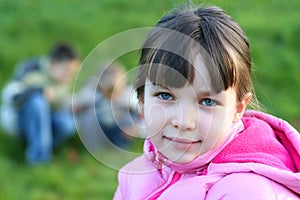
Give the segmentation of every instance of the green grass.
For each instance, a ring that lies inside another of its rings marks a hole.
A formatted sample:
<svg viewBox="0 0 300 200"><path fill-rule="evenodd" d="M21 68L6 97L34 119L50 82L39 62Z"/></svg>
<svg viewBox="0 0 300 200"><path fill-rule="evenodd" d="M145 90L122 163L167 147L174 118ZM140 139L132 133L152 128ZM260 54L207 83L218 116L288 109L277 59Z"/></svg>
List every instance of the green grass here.
<svg viewBox="0 0 300 200"><path fill-rule="evenodd" d="M153 26L162 15L173 6L183 1L159 0L134 0L130 1L120 0L91 0L87 1L71 0L54 0L50 1L32 0L0 0L0 17L1 21L0 36L1 49L0 54L0 89L10 77L17 62L25 58L46 53L51 45L57 41L63 40L74 44L83 59L102 41L116 34L133 28ZM299 13L300 7L300 0L268 0L264 1L256 0L245 0L241 1L227 0L207 1L207 3L216 4L224 8L244 29L250 40L255 75L253 79L258 98L269 112L287 120L300 130L300 112L299 108L300 96L299 90L300 86L298 59L300 52L300 41L298 37L300 33ZM53 161L48 165L33 167L27 166L24 160L24 152L25 146L23 142L9 137L0 132L0 199L28 199L32 200L39 199L47 200L56 199L111 199L117 184L117 172L102 164L90 155L81 144L78 138L74 138L55 152ZM122 58L126 66L134 66L139 58L133 53ZM69 158L74 149L78 152L78 160Z"/></svg>
<svg viewBox="0 0 300 200"><path fill-rule="evenodd" d="M116 178L116 171L109 168L103 165L90 155L86 151L77 140L74 139L66 143L64 147L56 150L53 161L50 164L37 166L29 166L25 163L23 154L24 144L20 141L5 137L1 137L2 143L5 142L9 143L15 147L8 147L8 146L1 144L0 169L1 178L0 193L0 199L24 199L37 200L42 199L46 200L67 199L111 199L114 191L117 185Z"/></svg>

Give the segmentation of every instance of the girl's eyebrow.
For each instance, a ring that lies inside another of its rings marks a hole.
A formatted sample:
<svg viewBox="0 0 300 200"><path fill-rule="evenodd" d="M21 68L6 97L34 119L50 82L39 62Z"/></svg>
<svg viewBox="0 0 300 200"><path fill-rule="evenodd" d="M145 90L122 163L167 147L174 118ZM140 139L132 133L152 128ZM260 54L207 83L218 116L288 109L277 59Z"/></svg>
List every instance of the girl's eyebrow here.
<svg viewBox="0 0 300 200"><path fill-rule="evenodd" d="M170 88L166 86L161 85L163 84L155 83L151 83L154 87L158 88L167 89L165 90L170 90Z"/></svg>
<svg viewBox="0 0 300 200"><path fill-rule="evenodd" d="M219 98L223 99L224 98L224 94L223 92L217 93L213 91L200 91L196 93L197 98L199 99L203 97L208 97L215 98L219 99Z"/></svg>
<svg viewBox="0 0 300 200"><path fill-rule="evenodd" d="M217 93L215 91L203 90L200 89L199 91L195 91L196 97L200 99L200 98L205 97L212 97L223 96L222 93L223 92ZM171 88L167 86L165 86L159 83L154 83L150 82L150 83L153 87L152 91L153 90L157 90L161 89L166 90L170 90L172 91L178 89L180 88Z"/></svg>
<svg viewBox="0 0 300 200"><path fill-rule="evenodd" d="M197 94L197 98L199 98L205 96L211 96L215 94L216 93L214 93L207 91L197 91L196 94Z"/></svg>
<svg viewBox="0 0 300 200"><path fill-rule="evenodd" d="M201 90L199 91L195 91L195 93L198 99L199 98L205 96L215 96L219 94L212 91L205 90ZM150 83L155 87L152 89L156 90L160 89L171 90L175 90L180 88L171 88L158 83Z"/></svg>

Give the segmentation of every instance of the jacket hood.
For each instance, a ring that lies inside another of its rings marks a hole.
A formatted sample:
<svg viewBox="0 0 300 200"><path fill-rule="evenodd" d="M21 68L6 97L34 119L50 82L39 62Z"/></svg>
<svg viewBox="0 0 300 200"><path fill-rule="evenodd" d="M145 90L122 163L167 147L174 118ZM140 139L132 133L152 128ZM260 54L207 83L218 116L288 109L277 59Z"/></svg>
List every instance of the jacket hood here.
<svg viewBox="0 0 300 200"><path fill-rule="evenodd" d="M253 111L247 111L243 117L242 120L245 127L244 131L237 137L213 159L212 163L225 163L229 162L244 163L250 162L263 164L280 169L287 170L294 172L299 172L300 168L300 164L299 133L290 125L286 122L278 118L264 113Z"/></svg>

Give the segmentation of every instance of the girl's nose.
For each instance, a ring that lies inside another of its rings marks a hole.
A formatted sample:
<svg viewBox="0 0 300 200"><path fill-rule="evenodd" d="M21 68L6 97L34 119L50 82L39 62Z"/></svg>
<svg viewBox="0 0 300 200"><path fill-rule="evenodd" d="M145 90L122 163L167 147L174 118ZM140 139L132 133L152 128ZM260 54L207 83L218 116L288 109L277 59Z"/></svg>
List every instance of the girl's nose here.
<svg viewBox="0 0 300 200"><path fill-rule="evenodd" d="M193 130L196 128L197 120L196 108L193 107L195 106L190 105L188 106L180 106L180 108L176 109L176 113L172 119L171 122L173 127L174 127L181 130Z"/></svg>

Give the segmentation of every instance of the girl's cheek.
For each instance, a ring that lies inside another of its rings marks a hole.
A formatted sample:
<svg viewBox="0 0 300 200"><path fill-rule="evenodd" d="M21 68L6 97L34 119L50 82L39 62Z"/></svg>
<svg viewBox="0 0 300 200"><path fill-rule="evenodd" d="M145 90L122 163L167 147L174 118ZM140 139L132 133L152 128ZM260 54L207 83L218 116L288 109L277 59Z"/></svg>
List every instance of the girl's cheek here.
<svg viewBox="0 0 300 200"><path fill-rule="evenodd" d="M167 112L163 107L163 106L156 104L152 104L148 106L146 104L145 107L145 113L144 111L145 117L145 127L149 135L154 135L160 132L166 124L168 116L167 117Z"/></svg>

